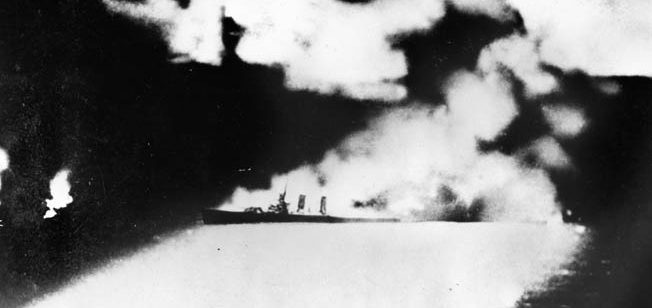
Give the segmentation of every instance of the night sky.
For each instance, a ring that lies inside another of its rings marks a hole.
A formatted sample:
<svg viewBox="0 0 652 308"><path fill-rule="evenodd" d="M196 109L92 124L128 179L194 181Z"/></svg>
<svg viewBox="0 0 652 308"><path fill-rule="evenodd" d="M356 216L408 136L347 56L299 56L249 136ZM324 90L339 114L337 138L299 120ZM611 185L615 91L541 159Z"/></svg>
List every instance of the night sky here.
<svg viewBox="0 0 652 308"><path fill-rule="evenodd" d="M290 171L303 163L317 163L325 153L350 134L365 129L372 118L391 106L349 98L342 94L325 95L306 90L287 90L282 69L245 63L234 52L240 28L232 19L223 18L225 51L220 67L197 63L173 63L159 31L118 14L109 13L100 1L64 0L57 1L9 0L0 3L0 145L9 152L10 168L2 174L0 245L0 306L14 306L49 291L101 263L153 242L153 237L195 223L202 208L215 206L228 197L235 187L268 188L271 175ZM591 77L580 71L563 71L553 66L543 68L561 80L559 92L532 99L523 94L523 84L514 83L521 114L498 139L481 144L483 149L509 154L550 131L534 103L564 101L583 108L589 125L576 139L560 141L575 166L571 169L550 171L562 207L573 211L564 219L599 226L622 239L619 248L639 254L642 265L649 255L650 205L652 194L652 106L652 79L643 77ZM408 60L408 75L401 80L408 90L408 100L439 106L444 98L441 89L449 74L460 68L473 69L482 47L499 37L524 30L521 18L505 23L478 15L468 15L448 6L446 15L433 30L394 37L394 47L404 50ZM49 181L61 168L70 168L73 202L51 219L44 220ZM600 91L596 85L601 82L618 82L621 92L610 96Z"/></svg>

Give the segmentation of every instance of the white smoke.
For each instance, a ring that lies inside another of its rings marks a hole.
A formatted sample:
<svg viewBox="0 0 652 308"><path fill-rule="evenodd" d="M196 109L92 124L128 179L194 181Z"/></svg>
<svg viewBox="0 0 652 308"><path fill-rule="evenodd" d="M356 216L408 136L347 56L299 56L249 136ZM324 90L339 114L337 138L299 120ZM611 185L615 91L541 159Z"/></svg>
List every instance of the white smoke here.
<svg viewBox="0 0 652 308"><path fill-rule="evenodd" d="M505 0L497 0L493 1L481 0L450 0L446 2L452 5L457 9L466 13L489 16L501 20L508 20L514 18L514 11L506 4Z"/></svg>
<svg viewBox="0 0 652 308"><path fill-rule="evenodd" d="M557 67L567 71L581 70L592 76L652 76L652 58L648 55L652 47L652 2L645 0L614 1L610 0L552 0L548 1L532 0L494 0L483 1L486 8L493 7L492 12L504 12L517 11L523 19L526 32L526 40L534 44L537 57L520 60L528 61L537 58L541 63ZM513 18L512 14L491 13L485 10L485 14L499 20L508 20ZM523 69L532 70L531 65L524 63ZM459 2L479 2L476 0L458 1ZM527 85L528 78L522 78ZM608 88L610 92L615 88Z"/></svg>
<svg viewBox="0 0 652 308"><path fill-rule="evenodd" d="M247 62L282 67L285 72L287 86L294 89L307 89L330 94L338 92L354 98L393 101L403 99L408 92L398 80L407 74L407 63L403 52L392 47L392 37L401 34L430 29L445 15L445 1L464 11L476 14L486 14L495 18L508 19L512 18L511 10L501 3L463 0L448 1L440 0L378 0L365 5L351 4L333 0L320 1L290 0L192 0L187 9L180 8L176 2L171 0L149 0L142 4L127 3L114 0L103 0L109 9L156 25L163 30L172 53L182 55L193 61L215 65L220 65L224 47L221 40L220 8L224 8L224 14L244 27L245 31L235 51L241 59Z"/></svg>
<svg viewBox="0 0 652 308"><path fill-rule="evenodd" d="M555 92L558 87L558 82L554 76L542 68L545 63L541 56L539 43L529 35L521 35L515 34L508 37L496 40L489 45L481 52L478 64L480 70L488 72L503 70L508 70L524 85L525 93L529 98L547 95ZM523 151L534 154L543 167L554 169L563 169L573 166L570 159L556 139L571 139L576 137L586 129L588 122L582 110L577 107L559 102L555 105L542 105L538 106L551 131L552 136L547 136L540 138Z"/></svg>
<svg viewBox="0 0 652 308"><path fill-rule="evenodd" d="M496 219L507 217L537 221L544 217L558 217L554 188L543 170L524 167L522 153L533 153L543 169L569 168L573 163L557 140L574 138L584 131L588 123L582 109L559 102L539 107L551 130L550 134L521 149L516 156L478 151L478 141L493 141L519 113L512 96L510 82L516 77L524 86L526 97L534 98L558 91L558 80L543 66L553 66L566 70L581 69L592 75L650 75L652 65L645 55L652 41L651 19L642 17L652 4L641 1L620 2L578 0L545 2L530 0L481 1L473 0L434 1L418 0L403 1L381 0L362 5L334 1L266 0L224 1L195 0L184 10L171 0L150 0L142 4L130 4L113 0L104 0L110 10L158 25L166 34L171 51L198 62L220 65L222 50L218 8L246 29L235 51L243 61L279 67L285 71L287 87L329 93L341 93L354 98L393 101L405 98L407 91L398 81L407 71L405 55L391 45L393 36L431 29L445 14L445 3L470 14L483 14L502 21L513 20L517 11L523 18L526 32L499 39L486 46L479 56L476 71L457 73L446 86L446 107L403 107L392 110L372 123L372 129L348 138L338 149L328 152L320 164L304 167L273 179L271 190L251 192L237 189L229 206L253 206L263 199L272 201L286 181L291 182L290 192L311 194L315 203L321 193L329 195L331 207L345 212L353 201L372 201L386 205L390 213L407 215L441 201L442 189L455 197L455 204L468 206L480 199L486 207L485 218ZM618 93L618 86L599 84L599 88L608 93ZM529 212L512 205L537 203ZM526 201L536 195L537 202Z"/></svg>
<svg viewBox="0 0 652 308"><path fill-rule="evenodd" d="M166 1L149 0L142 4L105 0L104 2L110 10L131 16L141 21L157 25L162 30L169 45L170 50L173 54L183 58L175 58L179 60L185 58L208 64L221 65L222 54L224 47L221 39L222 29L221 21L219 20L222 1L192 1L192 5L183 10L175 1Z"/></svg>
<svg viewBox="0 0 652 308"><path fill-rule="evenodd" d="M555 222L561 219L555 197L555 188L543 170L524 167L518 158L495 152L484 153L478 150L478 141L490 141L496 138L518 114L517 107L512 97L510 85L500 72L468 72L462 71L451 77L447 91L447 105L437 108L421 106L392 109L372 123L370 129L351 136L336 149L327 153L321 163L313 166L305 166L289 173L273 177L271 189L251 191L241 188L237 189L225 208L238 209L259 205L262 200L273 201L276 193L283 191L285 183L289 183L288 196L293 200L300 194L308 195L308 206L317 207L318 196L325 195L329 197L329 209L340 215L363 215L352 208L354 202L380 202L383 215L432 219L444 216L451 205L469 209L475 201L485 203L481 219L488 220L533 221ZM445 191L450 192L455 200L441 200Z"/></svg>
<svg viewBox="0 0 652 308"><path fill-rule="evenodd" d="M184 56L193 61L215 65L220 65L223 49L221 38L220 9L224 8L226 14L247 29L237 49L238 54L244 61L282 67L286 71L287 85L293 88L310 89L326 93L339 92L357 98L388 100L397 100L405 97L406 89L396 81L407 73L405 57L402 52L391 47L391 36L432 28L444 15L444 2L470 14L483 14L502 21L513 20L515 10L522 16L527 33L523 40L506 44L494 44L494 49L515 48L522 52L508 52L510 58L501 59L527 85L529 94L539 94L554 87L552 79L539 71L538 62L569 70L580 69L592 75L652 75L652 61L648 54L652 47L652 3L644 0L618 1L596 0L497 0L489 1L467 0L378 0L364 5L344 3L336 0L316 1L290 0L193 0L185 10L172 0L150 0L137 4L114 0L103 0L108 9L157 26L164 32L172 53ZM492 55L501 56L499 51L493 51Z"/></svg>
<svg viewBox="0 0 652 308"><path fill-rule="evenodd" d="M527 167L520 152L513 156L495 152L481 152L478 148L478 141L491 141L500 135L518 114L518 109L513 97L510 80L514 77L524 83L527 96L533 97L556 92L558 84L554 76L544 70L537 42L526 35L513 35L496 41L484 48L479 57L476 72L461 71L452 76L446 86L446 105L438 108L413 107L393 108L371 124L371 128L348 138L338 148L327 153L321 163L313 166L305 166L287 174L275 176L270 190L248 191L242 188L237 189L225 208L239 208L258 205L261 200L273 201L276 193L281 191L286 183L290 183L289 196L294 199L298 194L308 194L315 206L319 195L328 195L331 209L342 215L362 215L351 211L356 201L380 207L385 215L426 218L444 218L451 207L461 207L471 211L478 202L483 205L480 219L491 220L559 222L561 218L556 199L555 187L543 169ZM579 134L586 125L583 113L576 109L562 105L558 107L540 106L556 137L571 138ZM539 140L523 150L535 154L542 167L556 169L571 167L570 159L556 140L551 136Z"/></svg>
<svg viewBox="0 0 652 308"><path fill-rule="evenodd" d="M538 42L541 59L546 63L567 70L579 69L591 75L605 76L610 75L637 75L652 76L652 57L648 54L652 48L652 2L645 0L614 1L608 0L552 0L548 1L530 0L508 0L507 2L521 13L529 37Z"/></svg>
<svg viewBox="0 0 652 308"><path fill-rule="evenodd" d="M237 53L244 61L269 65L280 65L285 69L287 86L292 88L316 90L325 93L340 91L349 96L362 99L366 98L396 100L405 97L406 89L395 81L407 74L406 60L402 52L391 47L389 37L401 33L426 29L445 14L441 1L410 0L406 1L377 1L364 6L352 5L337 1L307 1L303 0L283 1L255 1L233 1L227 8L228 14L245 27L246 31L237 48Z"/></svg>
<svg viewBox="0 0 652 308"><path fill-rule="evenodd" d="M70 195L71 186L68 181L68 177L71 171L67 169L63 169L58 172L50 182L50 193L52 198L46 200L46 206L48 207L48 211L45 213L44 218L50 218L56 216L56 209L64 208L74 200Z"/></svg>
<svg viewBox="0 0 652 308"><path fill-rule="evenodd" d="M564 105L558 106L549 106L547 105L542 108L545 119L551 127L554 135L560 138L570 138L575 137L581 133L587 126L587 120L582 111L578 108Z"/></svg>
<svg viewBox="0 0 652 308"><path fill-rule="evenodd" d="M541 69L541 60L536 42L527 37L518 35L513 35L509 37L497 40L492 43L482 51L478 63L480 69L486 71L495 71L504 67L509 69L524 83L527 95L532 96L550 93L558 87L557 82L551 74L546 72Z"/></svg>
<svg viewBox="0 0 652 308"><path fill-rule="evenodd" d="M550 136L544 136L534 141L528 149L529 152L535 155L539 163L548 168L557 169L564 169L568 168L572 165L571 160L567 153L563 149L557 140Z"/></svg>

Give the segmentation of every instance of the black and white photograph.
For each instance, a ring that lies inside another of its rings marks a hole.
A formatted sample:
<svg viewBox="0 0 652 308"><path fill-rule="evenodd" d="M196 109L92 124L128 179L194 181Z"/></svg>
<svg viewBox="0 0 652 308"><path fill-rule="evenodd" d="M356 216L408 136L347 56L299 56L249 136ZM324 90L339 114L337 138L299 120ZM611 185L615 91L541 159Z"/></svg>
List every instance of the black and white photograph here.
<svg viewBox="0 0 652 308"><path fill-rule="evenodd" d="M1 0L0 5L0 308L220 307L364 307L499 308L652 307L652 0Z"/></svg>

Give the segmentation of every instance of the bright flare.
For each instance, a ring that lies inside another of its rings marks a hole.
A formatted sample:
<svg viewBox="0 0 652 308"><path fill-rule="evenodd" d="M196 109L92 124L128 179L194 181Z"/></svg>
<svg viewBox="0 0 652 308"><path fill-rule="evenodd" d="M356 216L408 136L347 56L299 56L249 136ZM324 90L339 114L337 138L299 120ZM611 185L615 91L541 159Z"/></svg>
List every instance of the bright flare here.
<svg viewBox="0 0 652 308"><path fill-rule="evenodd" d="M71 185L68 181L68 177L71 171L66 169L63 169L56 174L54 178L50 182L50 193L52 196L52 198L46 200L46 204L49 210L45 213L44 218L49 218L54 217L56 214L55 208L56 209L64 208L74 200L70 194Z"/></svg>

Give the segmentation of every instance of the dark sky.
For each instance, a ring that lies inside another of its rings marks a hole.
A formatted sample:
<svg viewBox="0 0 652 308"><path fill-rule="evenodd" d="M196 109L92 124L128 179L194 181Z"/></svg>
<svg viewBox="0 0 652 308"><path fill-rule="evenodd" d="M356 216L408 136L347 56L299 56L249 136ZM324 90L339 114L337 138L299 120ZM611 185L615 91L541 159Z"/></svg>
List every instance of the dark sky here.
<svg viewBox="0 0 652 308"><path fill-rule="evenodd" d="M77 0L44 1L26 0L6 0L0 4L0 146L8 150L12 165L3 175L1 218L0 291L0 306L12 306L49 289L104 260L147 243L155 235L193 223L200 208L212 206L227 196L235 186L266 187L272 174L290 170L305 162L317 162L326 151L352 132L363 129L370 118L389 107L366 101L358 101L336 95L326 96L304 91L288 91L283 85L282 70L243 63L231 51L219 67L194 63L172 64L159 33L124 17L108 14L99 1ZM562 204L576 213L573 218L589 222L616 221L625 225L646 212L651 192L652 147L650 131L652 80L645 78L611 78L623 86L619 95L606 96L595 88L596 79L577 72L563 72L549 68L561 80L562 92L539 100L574 100L585 110L590 127L576 139L561 143L575 164L575 169L552 173ZM442 100L441 86L449 74L462 67L473 68L481 48L496 38L522 29L520 22L501 24L484 17L468 16L451 10L433 31L396 38L395 47L405 49L410 71L403 81L412 99L437 105ZM548 132L540 115L521 92L521 115L509 128L505 136L485 147L509 153ZM72 194L75 201L53 219L43 221L49 179L63 167L72 169ZM226 36L227 47L237 43L237 38ZM232 21L225 21L227 27L237 28Z"/></svg>

